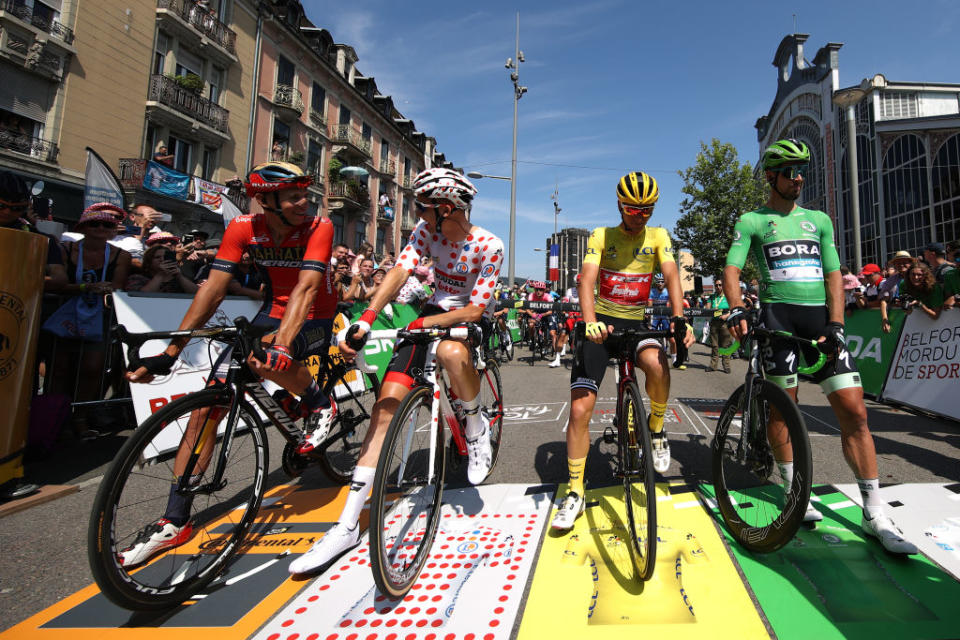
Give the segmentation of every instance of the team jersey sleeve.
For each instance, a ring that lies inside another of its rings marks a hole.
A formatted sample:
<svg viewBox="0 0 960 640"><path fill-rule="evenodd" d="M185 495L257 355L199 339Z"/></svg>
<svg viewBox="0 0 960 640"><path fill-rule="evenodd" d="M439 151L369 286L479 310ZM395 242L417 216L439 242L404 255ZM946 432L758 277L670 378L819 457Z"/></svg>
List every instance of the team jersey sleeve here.
<svg viewBox="0 0 960 640"><path fill-rule="evenodd" d="M595 264L599 266L603 253L605 234L605 227L599 227L594 229L589 238L587 247L586 254L583 260L583 264Z"/></svg>
<svg viewBox="0 0 960 640"><path fill-rule="evenodd" d="M672 239L666 229L661 229L661 237L657 247L657 259L659 264L661 265L666 262L675 262L675 259L672 244Z"/></svg>
<svg viewBox="0 0 960 640"><path fill-rule="evenodd" d="M818 225L820 233L821 255L821 262L824 274L840 270L840 260L835 243L832 223L830 219L825 213L820 216L820 224Z"/></svg>
<svg viewBox="0 0 960 640"><path fill-rule="evenodd" d="M301 269L322 272L326 272L332 254L333 236L333 224L327 217L316 222L308 242L301 265Z"/></svg>
<svg viewBox="0 0 960 640"><path fill-rule="evenodd" d="M470 296L468 304L486 308L493 300L493 292L498 279L502 264L503 252L502 242L498 239L493 239L484 247L481 255L479 275Z"/></svg>
<svg viewBox="0 0 960 640"><path fill-rule="evenodd" d="M211 268L229 273L233 273L235 266L240 263L243 252L248 243L250 221L242 216L231 220L225 231Z"/></svg>
<svg viewBox="0 0 960 640"><path fill-rule="evenodd" d="M753 230L748 215L744 214L738 220L734 227L733 240L727 255L726 264L732 266L742 269L746 261L751 245L753 234Z"/></svg>
<svg viewBox="0 0 960 640"><path fill-rule="evenodd" d="M399 257L396 264L404 268L409 276L418 265L424 253L427 249L429 238L425 222L422 220L412 232L405 247Z"/></svg>

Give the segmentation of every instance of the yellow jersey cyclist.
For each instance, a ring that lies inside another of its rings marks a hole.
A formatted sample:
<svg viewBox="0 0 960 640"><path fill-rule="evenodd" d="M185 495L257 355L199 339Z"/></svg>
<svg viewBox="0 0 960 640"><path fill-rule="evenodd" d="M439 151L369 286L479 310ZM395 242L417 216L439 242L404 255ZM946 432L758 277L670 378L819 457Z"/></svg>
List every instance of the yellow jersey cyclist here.
<svg viewBox="0 0 960 640"><path fill-rule="evenodd" d="M869 429L860 378L854 359L844 346L844 291L831 220L825 213L797 207L811 153L805 143L785 138L767 148L761 161L771 193L764 207L742 214L736 225L725 269L724 290L731 308L727 322L734 337L740 340L749 327L739 285L741 269L750 253L761 271L760 302L760 323L768 329L781 329L808 339L818 339L834 348L827 363L815 376L840 423L843 454L857 479L863 502L862 530L880 541L888 552L911 554L918 552L886 514L879 492L878 471L874 442ZM764 348L765 376L783 388L797 401L797 348L788 341L771 340ZM780 454L775 443L783 440L786 428L782 418L771 415L767 430L782 478L792 478L792 462ZM804 518L807 522L821 520L822 515L811 503ZM805 355L805 359L816 359L816 352Z"/></svg>
<svg viewBox="0 0 960 640"><path fill-rule="evenodd" d="M584 509L584 470L589 447L589 424L596 403L597 393L612 354L604 342L611 331L646 322L644 308L648 299L654 273L662 270L670 296L671 322L678 332L684 332L684 343L688 348L695 340L683 317L681 284L669 234L663 228L647 226L660 193L656 181L644 172L631 172L620 179L616 190L621 221L617 227L600 227L593 230L582 266L579 290L581 312L586 325L586 339L580 347L582 354L571 371L571 407L566 439L570 488L551 524L555 530L568 530ZM645 374L645 388L651 404L649 427L652 433L654 468L663 474L670 466L669 445L663 424L670 383L670 368L666 354L659 340L647 339L637 346L635 364Z"/></svg>

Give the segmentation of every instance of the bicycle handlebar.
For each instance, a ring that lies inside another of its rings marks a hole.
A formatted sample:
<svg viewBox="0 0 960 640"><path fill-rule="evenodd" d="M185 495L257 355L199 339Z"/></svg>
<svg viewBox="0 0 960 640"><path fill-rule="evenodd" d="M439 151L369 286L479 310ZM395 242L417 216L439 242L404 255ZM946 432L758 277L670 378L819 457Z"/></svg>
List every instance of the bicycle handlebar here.
<svg viewBox="0 0 960 640"><path fill-rule="evenodd" d="M631 339L635 339L639 340L648 339L675 338L675 334L672 328L668 330L654 330L646 328L632 327L628 327L621 329L617 329L612 332L608 333L608 339L612 338L616 340ZM684 344L682 339L676 339L677 358L675 363L678 367L684 363L688 356L688 350ZM578 332L577 337L580 341L587 339L585 335L585 323L581 321L576 324L575 331ZM691 325L687 324L688 332L693 330Z"/></svg>
<svg viewBox="0 0 960 640"><path fill-rule="evenodd" d="M579 303L565 302L522 301L498 302L500 309L513 309L537 311L566 311L577 312L581 311ZM699 309L692 308L683 310L683 315L688 318L699 317L718 317L728 310L714 309ZM637 310L643 310L645 315L668 317L672 315L672 307L666 305L639 306Z"/></svg>
<svg viewBox="0 0 960 640"><path fill-rule="evenodd" d="M814 364L803 367L798 364L798 373L806 375L810 375L818 371L825 365L828 356L828 352L824 351L824 344L814 340L799 337L785 330L770 330L762 327L752 326L749 333L754 333L762 337L787 339L802 346L809 346L817 350L819 355L817 360ZM718 351L721 356L729 356L736 352L740 345L739 341L735 340L728 348L719 348Z"/></svg>
<svg viewBox="0 0 960 640"><path fill-rule="evenodd" d="M272 329L268 327L253 325L245 317L241 316L234 319L234 326L218 326L189 330L161 331L134 333L127 330L124 325L117 325L115 330L120 341L127 345L127 354L129 362L128 370L135 371L142 366L142 362L139 351L143 344L152 340L161 340L175 338L206 338L227 341L239 338L244 354L252 351L255 357L262 362L266 361L266 356L259 339Z"/></svg>
<svg viewBox="0 0 960 640"><path fill-rule="evenodd" d="M480 330L480 326L474 323L468 323L452 327L434 327L410 330L403 328L372 330L366 333L364 337L366 341L372 340L405 340L416 343L422 344L441 339L467 339ZM356 349L355 366L366 373L375 373L380 368L366 362L364 355L365 348ZM335 345L346 342L349 327L346 327L337 333Z"/></svg>

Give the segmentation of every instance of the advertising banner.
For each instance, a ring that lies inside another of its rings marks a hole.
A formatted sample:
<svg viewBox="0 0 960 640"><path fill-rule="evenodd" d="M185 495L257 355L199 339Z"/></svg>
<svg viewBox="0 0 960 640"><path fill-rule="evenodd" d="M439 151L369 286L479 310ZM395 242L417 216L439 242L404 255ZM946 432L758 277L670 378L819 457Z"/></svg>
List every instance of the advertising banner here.
<svg viewBox="0 0 960 640"><path fill-rule="evenodd" d="M221 343L200 339L189 342L168 376L158 376L149 384L129 384L137 422L141 423L153 413L173 400L204 387L213 363L225 346ZM118 324L124 325L129 332L171 331L176 329L192 301L192 296L183 294L134 294L116 291L113 296ZM240 315L253 320L261 303L247 298L226 298L206 326L232 325L234 319ZM155 455L179 446L179 433L174 430L162 431L152 444ZM145 342L140 351L142 357L159 354L169 343L165 340ZM123 355L126 361L126 348Z"/></svg>
<svg viewBox="0 0 960 640"><path fill-rule="evenodd" d="M897 347L897 341L906 315L900 309L891 309L888 315L891 325L891 333L883 333L881 329L881 314L879 309L861 309L845 317L845 333L847 341L847 350L854 358L861 376L862 385L865 393L874 397L880 396L885 378Z"/></svg>
<svg viewBox="0 0 960 640"><path fill-rule="evenodd" d="M174 198L184 200L188 198L191 176L174 170L154 161L148 161L143 181L143 188Z"/></svg>
<svg viewBox="0 0 960 640"><path fill-rule="evenodd" d="M942 313L936 321L924 313L915 311L906 318L887 378L883 393L883 400L891 400L913 407L955 419L960 420L960 402L956 402L960 379L960 313L951 310Z"/></svg>
<svg viewBox="0 0 960 640"><path fill-rule="evenodd" d="M98 202L107 202L124 208L124 196L120 183L107 164L91 148L87 147L85 171L84 200L84 209Z"/></svg>
<svg viewBox="0 0 960 640"><path fill-rule="evenodd" d="M33 377L36 372L34 360L40 326L39 320L48 242L46 236L12 229L0 229L0 245L4 250L0 254L0 405L3 409L0 419L0 484L23 476L22 455L27 441Z"/></svg>
<svg viewBox="0 0 960 640"><path fill-rule="evenodd" d="M224 193L228 187L224 185L203 180L198 177L194 177L194 202L203 206L215 213L222 214L223 200L225 200Z"/></svg>

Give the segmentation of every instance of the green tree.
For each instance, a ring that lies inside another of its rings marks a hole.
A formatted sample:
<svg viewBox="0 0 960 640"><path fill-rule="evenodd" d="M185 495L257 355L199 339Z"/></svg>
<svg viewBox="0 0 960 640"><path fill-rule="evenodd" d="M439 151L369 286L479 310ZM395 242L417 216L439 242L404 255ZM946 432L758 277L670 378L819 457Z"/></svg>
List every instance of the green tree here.
<svg viewBox="0 0 960 640"><path fill-rule="evenodd" d="M727 251L732 241L734 225L742 213L757 208L766 200L767 193L765 184L756 177L749 162L741 164L734 146L714 138L709 145L702 143L694 165L678 173L684 180L682 191L686 196L680 204L682 214L673 230L678 247L690 250L695 260L695 266L690 270L694 275L711 276L721 274L725 265ZM744 269L744 278L748 280L756 275L756 269L749 260Z"/></svg>

